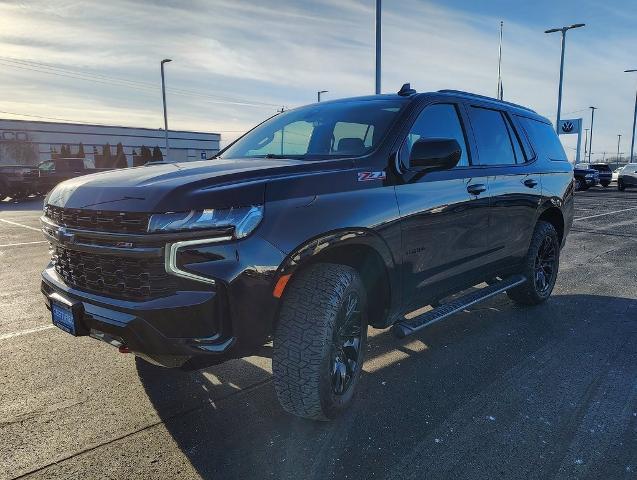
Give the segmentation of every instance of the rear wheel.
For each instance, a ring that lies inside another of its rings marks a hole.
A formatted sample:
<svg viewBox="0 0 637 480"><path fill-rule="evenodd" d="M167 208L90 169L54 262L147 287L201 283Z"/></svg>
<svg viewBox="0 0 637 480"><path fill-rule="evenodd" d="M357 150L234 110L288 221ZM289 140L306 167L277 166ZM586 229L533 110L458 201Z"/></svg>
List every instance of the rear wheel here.
<svg viewBox="0 0 637 480"><path fill-rule="evenodd" d="M312 265L298 275L285 291L278 324L275 330L273 360L274 386L280 403L285 410L298 416L318 420L328 420L338 415L352 400L361 372L367 336L367 297L363 284L357 272L349 266L325 263Z"/></svg>
<svg viewBox="0 0 637 480"><path fill-rule="evenodd" d="M552 224L541 220L536 226L531 243L523 264L522 274L526 276L527 280L524 284L507 291L508 296L517 303L527 305L534 305L544 302L551 294L555 284L559 267L560 248L558 235Z"/></svg>

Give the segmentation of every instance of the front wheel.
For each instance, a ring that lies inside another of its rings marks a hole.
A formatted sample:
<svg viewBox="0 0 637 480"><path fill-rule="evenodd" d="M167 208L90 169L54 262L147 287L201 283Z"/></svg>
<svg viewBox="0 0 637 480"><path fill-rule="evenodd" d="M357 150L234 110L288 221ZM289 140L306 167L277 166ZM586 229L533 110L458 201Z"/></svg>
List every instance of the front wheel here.
<svg viewBox="0 0 637 480"><path fill-rule="evenodd" d="M625 190L625 186L623 180L619 179L618 182L617 187L619 191L623 191Z"/></svg>
<svg viewBox="0 0 637 480"><path fill-rule="evenodd" d="M560 247L558 234L552 224L541 220L536 226L529 249L523 263L522 274L526 276L527 282L506 292L508 296L517 303L525 305L536 305L545 301L551 294L555 284L559 268Z"/></svg>
<svg viewBox="0 0 637 480"><path fill-rule="evenodd" d="M299 272L285 292L278 322L274 335L273 368L275 390L280 403L285 410L298 416L318 420L328 420L334 418L351 403L361 372L367 337L367 300L366 291L357 271L348 266L335 264L319 263Z"/></svg>
<svg viewBox="0 0 637 480"><path fill-rule="evenodd" d="M583 186L584 184L580 178L575 178L575 190L578 191L583 190Z"/></svg>

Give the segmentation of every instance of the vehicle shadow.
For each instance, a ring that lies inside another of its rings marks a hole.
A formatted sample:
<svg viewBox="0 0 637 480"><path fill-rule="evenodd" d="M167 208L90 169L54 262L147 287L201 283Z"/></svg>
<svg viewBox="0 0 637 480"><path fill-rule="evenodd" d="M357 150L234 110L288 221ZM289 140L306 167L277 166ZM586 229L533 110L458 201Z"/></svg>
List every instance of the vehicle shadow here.
<svg viewBox="0 0 637 480"><path fill-rule="evenodd" d="M580 383L600 384L595 373L613 357L632 354L616 347L619 341L636 342L637 301L633 299L588 295L556 295L543 305L531 308L516 307L502 296L433 326L416 336L397 341L387 330L371 337L364 375L353 407L338 419L328 423L307 421L285 414L278 404L270 378L269 361L238 360L192 373L161 369L137 360L137 369L143 386L165 426L189 462L203 478L317 478L547 478L555 475L569 442L564 433L577 429L564 395L577 405ZM623 463L610 459L596 467L608 477L625 475ZM516 432L519 417L543 411L541 423L530 423ZM570 377L579 379L572 387L560 387ZM635 385L637 372L632 377L615 379ZM630 441L624 438L625 450L630 457ZM526 441L539 435L543 440ZM636 411L637 404L625 411Z"/></svg>

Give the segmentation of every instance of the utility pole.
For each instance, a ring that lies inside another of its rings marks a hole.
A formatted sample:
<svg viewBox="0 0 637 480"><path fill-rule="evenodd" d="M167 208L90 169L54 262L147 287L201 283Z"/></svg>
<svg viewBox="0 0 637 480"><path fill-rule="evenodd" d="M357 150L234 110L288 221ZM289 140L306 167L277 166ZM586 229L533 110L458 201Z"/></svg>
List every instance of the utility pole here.
<svg viewBox="0 0 637 480"><path fill-rule="evenodd" d="M589 157L589 163L591 163L592 147L593 136L594 118L594 113L597 108L597 107L592 106L588 108L592 109L591 110L591 126L590 130L589 147L589 153L588 151Z"/></svg>
<svg viewBox="0 0 637 480"><path fill-rule="evenodd" d="M165 85L164 64L173 61L170 59L163 59L160 64L162 87L163 111L164 115L165 145L166 154L166 158L169 162L169 145L168 134L167 111L166 100Z"/></svg>
<svg viewBox="0 0 637 480"><path fill-rule="evenodd" d="M500 35L499 44L498 67L498 72L497 93L496 98L503 101L503 92L501 74L502 52L503 28L503 20L500 23Z"/></svg>
<svg viewBox="0 0 637 480"><path fill-rule="evenodd" d="M321 95L324 93L328 93L328 91L326 90L322 90L317 92L317 101L320 102L321 102Z"/></svg>
<svg viewBox="0 0 637 480"><path fill-rule="evenodd" d="M381 0L376 0L376 56L375 79L375 94L380 94L381 90Z"/></svg>
<svg viewBox="0 0 637 480"><path fill-rule="evenodd" d="M561 32L561 53L560 74L559 78L558 99L557 110L556 127L556 131L559 136L559 125L561 117L562 86L563 84L564 60L565 50L566 36L566 32L571 29L583 27L586 25L584 24L573 24L573 25L550 29L544 32L548 34L550 33Z"/></svg>

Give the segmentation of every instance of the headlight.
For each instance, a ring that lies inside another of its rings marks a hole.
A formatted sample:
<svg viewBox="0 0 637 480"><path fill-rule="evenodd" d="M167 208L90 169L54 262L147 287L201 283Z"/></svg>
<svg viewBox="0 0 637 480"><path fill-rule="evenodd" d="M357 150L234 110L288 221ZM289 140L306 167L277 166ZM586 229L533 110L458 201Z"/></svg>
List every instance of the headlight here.
<svg viewBox="0 0 637 480"><path fill-rule="evenodd" d="M186 212L173 212L161 214L153 214L149 221L148 232L173 232L201 230L230 227L234 227L234 234L236 238L243 238L252 232L258 225L263 217L263 205L223 209L209 209Z"/></svg>
<svg viewBox="0 0 637 480"><path fill-rule="evenodd" d="M584 176L587 178L593 178L594 176L594 174L589 174L591 173L587 174Z"/></svg>

